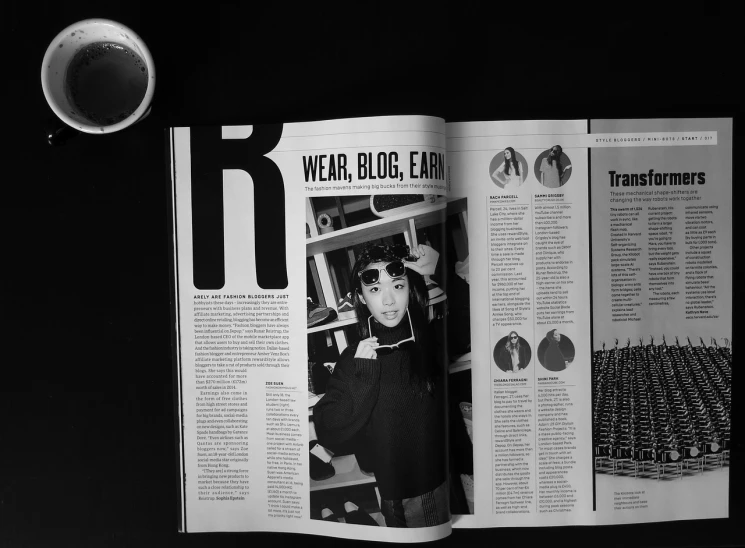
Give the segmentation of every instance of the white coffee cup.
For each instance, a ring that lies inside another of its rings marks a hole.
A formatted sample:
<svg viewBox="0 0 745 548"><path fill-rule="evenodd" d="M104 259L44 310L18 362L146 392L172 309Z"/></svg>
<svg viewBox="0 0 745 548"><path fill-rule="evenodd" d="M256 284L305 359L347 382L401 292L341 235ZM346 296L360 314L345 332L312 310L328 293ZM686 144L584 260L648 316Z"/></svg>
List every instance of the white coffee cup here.
<svg viewBox="0 0 745 548"><path fill-rule="evenodd" d="M57 116L66 124L79 131L94 134L105 134L119 131L144 118L149 112L155 87L155 67L151 54L142 39L133 31L121 23L105 19L88 19L70 25L58 34L50 44L45 54L41 70L42 87L47 102ZM67 69L75 54L83 48L95 42L108 42L122 45L136 53L143 61L147 70L148 80L144 97L138 107L126 118L116 123L104 125L95 122L81 115L71 102L66 91Z"/></svg>

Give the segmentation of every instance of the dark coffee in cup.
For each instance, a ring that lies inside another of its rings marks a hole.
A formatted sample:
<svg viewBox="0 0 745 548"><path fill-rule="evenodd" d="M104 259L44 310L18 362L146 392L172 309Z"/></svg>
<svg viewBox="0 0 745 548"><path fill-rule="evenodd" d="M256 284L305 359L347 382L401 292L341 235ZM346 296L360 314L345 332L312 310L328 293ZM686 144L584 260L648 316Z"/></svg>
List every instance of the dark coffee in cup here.
<svg viewBox="0 0 745 548"><path fill-rule="evenodd" d="M151 109L156 80L155 63L144 41L130 28L113 20L95 18L79 21L63 29L50 43L45 53L41 68L41 83L45 98L55 115L63 122L75 130L86 133L100 135L121 131L146 118Z"/></svg>
<svg viewBox="0 0 745 548"><path fill-rule="evenodd" d="M83 47L72 57L66 72L64 84L68 100L80 115L96 125L107 126L115 124L129 117L141 104L146 94L149 76L146 63L139 55L124 45L111 42L94 42Z"/></svg>

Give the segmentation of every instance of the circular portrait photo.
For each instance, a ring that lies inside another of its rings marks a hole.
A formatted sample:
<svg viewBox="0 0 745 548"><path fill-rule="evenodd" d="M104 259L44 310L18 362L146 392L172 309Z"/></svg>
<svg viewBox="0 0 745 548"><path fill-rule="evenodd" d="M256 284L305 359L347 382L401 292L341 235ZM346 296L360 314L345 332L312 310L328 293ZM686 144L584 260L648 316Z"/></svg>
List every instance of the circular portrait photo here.
<svg viewBox="0 0 745 548"><path fill-rule="evenodd" d="M539 344L537 352L539 361L544 368L550 371L561 371L567 368L573 362L575 354L575 348L572 342L567 336L560 333L558 329L552 329L546 335Z"/></svg>
<svg viewBox="0 0 745 548"><path fill-rule="evenodd" d="M568 156L563 152L561 145L555 145L540 154L537 158L534 167L535 176L542 185L547 188L559 188L568 182L571 176L571 162Z"/></svg>
<svg viewBox="0 0 745 548"><path fill-rule="evenodd" d="M494 361L499 368L506 372L518 372L527 368L531 360L532 352L526 340L520 336L516 331L511 331L508 335L500 339L496 344L493 351L493 355Z"/></svg>
<svg viewBox="0 0 745 548"><path fill-rule="evenodd" d="M524 157L511 147L507 147L502 151L495 155L491 161L489 167L489 172L492 182L502 189L509 190L515 189L522 185L527 177L528 171L528 165Z"/></svg>

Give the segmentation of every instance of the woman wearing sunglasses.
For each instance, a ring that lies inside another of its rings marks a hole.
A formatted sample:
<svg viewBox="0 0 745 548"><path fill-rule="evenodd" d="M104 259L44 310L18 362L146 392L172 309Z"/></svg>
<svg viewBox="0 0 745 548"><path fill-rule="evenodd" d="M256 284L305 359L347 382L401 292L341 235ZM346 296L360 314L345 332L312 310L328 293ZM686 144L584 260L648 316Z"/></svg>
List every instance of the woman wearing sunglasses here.
<svg viewBox="0 0 745 548"><path fill-rule="evenodd" d="M313 415L319 443L331 450L348 442L355 443L358 462L372 463L381 499L381 510L388 527L422 527L442 524L450 519L446 464L444 354L438 345L444 338L433 333L426 314L427 290L423 275L433 274L439 253L426 245L409 250L408 246L373 245L366 248L359 257L351 273L354 303L361 340L343 351L328 382L324 397L315 405Z"/></svg>
<svg viewBox="0 0 745 548"><path fill-rule="evenodd" d="M528 351L525 345L521 344L520 338L516 331L511 331L507 338L507 342L503 345L497 354L496 360L497 364L503 371L510 372L517 372L526 368L529 362L529 358Z"/></svg>

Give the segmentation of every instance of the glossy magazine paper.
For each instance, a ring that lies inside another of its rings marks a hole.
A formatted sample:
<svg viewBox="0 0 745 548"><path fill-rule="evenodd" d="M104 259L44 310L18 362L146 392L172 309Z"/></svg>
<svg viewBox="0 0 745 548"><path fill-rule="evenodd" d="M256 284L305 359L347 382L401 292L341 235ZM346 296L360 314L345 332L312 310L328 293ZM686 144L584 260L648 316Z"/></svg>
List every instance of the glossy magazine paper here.
<svg viewBox="0 0 745 548"><path fill-rule="evenodd" d="M404 542L434 540L459 527L593 525L726 517L729 479L732 354L732 120L724 119L523 121L448 123L436 117L405 116L257 126L172 128L169 133L173 269L174 367L179 409L182 531L278 531Z"/></svg>

